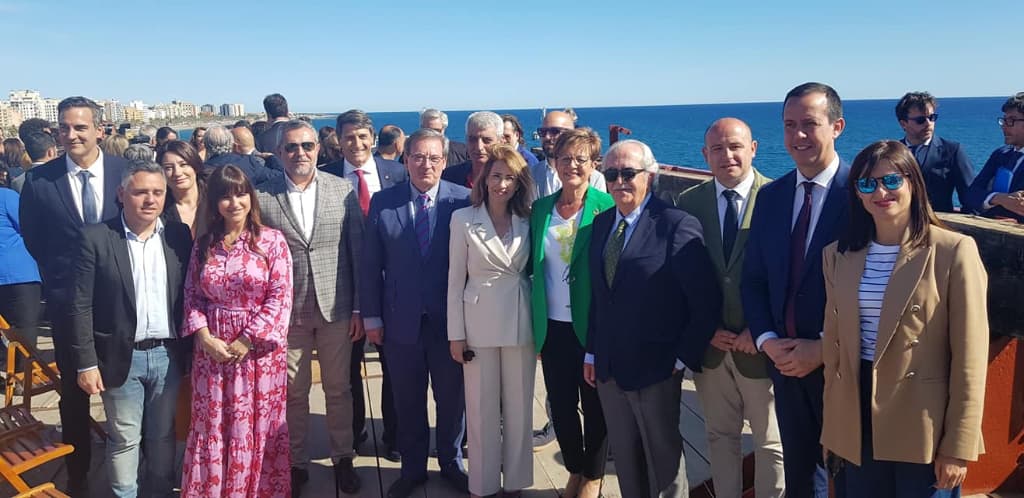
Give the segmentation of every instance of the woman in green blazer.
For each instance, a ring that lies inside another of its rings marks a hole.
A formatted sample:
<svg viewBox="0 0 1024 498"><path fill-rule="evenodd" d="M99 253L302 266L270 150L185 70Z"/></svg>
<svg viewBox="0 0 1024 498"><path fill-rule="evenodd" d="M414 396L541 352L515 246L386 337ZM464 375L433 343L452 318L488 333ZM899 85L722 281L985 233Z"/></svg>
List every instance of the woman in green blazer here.
<svg viewBox="0 0 1024 498"><path fill-rule="evenodd" d="M554 157L548 159L555 168L562 185L559 191L534 203L530 222L533 266L532 299L533 334L536 348L540 354L555 433L570 477L562 497L598 498L607 456L606 427L596 389L588 385L582 376L591 292L588 250L591 239L591 222L596 214L615 205L611 196L590 186L589 179L600 155L601 139L594 131L585 128L564 132L556 142ZM582 401L583 422L582 428L576 407Z"/></svg>

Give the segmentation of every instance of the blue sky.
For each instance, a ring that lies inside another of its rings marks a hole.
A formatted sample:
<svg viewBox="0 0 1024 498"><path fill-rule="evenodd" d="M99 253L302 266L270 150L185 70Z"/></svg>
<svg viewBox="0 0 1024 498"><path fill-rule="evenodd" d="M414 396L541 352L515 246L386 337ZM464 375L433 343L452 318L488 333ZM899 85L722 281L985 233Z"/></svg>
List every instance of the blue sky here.
<svg viewBox="0 0 1024 498"><path fill-rule="evenodd" d="M36 0L0 0L0 39L6 47L0 90L37 89L50 98L81 94L97 98L141 99L149 103L175 99L203 103L242 102L250 112L259 110L263 95L278 91L287 97L294 112L332 112L356 107L371 111L407 111L430 107L459 109L680 104L780 100L789 88L810 79L830 83L845 99L894 98L909 90L927 90L940 97L1001 96L1024 90L1024 67L1018 56L1024 37L1016 20L1019 2L881 1L838 2L692 1L461 1L240 1L230 0L49 2Z"/></svg>

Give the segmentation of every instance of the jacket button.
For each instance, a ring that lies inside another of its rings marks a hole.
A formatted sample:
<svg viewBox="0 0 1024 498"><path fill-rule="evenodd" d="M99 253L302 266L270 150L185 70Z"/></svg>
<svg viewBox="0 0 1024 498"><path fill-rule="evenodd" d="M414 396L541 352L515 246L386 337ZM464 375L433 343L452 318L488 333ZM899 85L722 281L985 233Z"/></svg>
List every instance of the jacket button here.
<svg viewBox="0 0 1024 498"><path fill-rule="evenodd" d="M837 315L838 314L838 310L837 307L834 307L833 309L833 313Z"/></svg>
<svg viewBox="0 0 1024 498"><path fill-rule="evenodd" d="M841 374L838 370L836 373L836 377L840 379L842 378Z"/></svg>
<svg viewBox="0 0 1024 498"><path fill-rule="evenodd" d="M910 341L910 346L913 347L918 345L919 344L919 340L917 339L912 339L914 340Z"/></svg>
<svg viewBox="0 0 1024 498"><path fill-rule="evenodd" d="M840 348L840 343L837 339L835 342L835 348L838 349Z"/></svg>
<svg viewBox="0 0 1024 498"><path fill-rule="evenodd" d="M917 374L913 371L909 371L905 376L906 379L911 379L915 377L916 375Z"/></svg>
<svg viewBox="0 0 1024 498"><path fill-rule="evenodd" d="M731 277L727 277L729 276L723 278L725 284L731 284L732 282L732 281Z"/></svg>
<svg viewBox="0 0 1024 498"><path fill-rule="evenodd" d="M920 305L915 304L911 306L911 310L912 312L916 312L920 311L921 307Z"/></svg>

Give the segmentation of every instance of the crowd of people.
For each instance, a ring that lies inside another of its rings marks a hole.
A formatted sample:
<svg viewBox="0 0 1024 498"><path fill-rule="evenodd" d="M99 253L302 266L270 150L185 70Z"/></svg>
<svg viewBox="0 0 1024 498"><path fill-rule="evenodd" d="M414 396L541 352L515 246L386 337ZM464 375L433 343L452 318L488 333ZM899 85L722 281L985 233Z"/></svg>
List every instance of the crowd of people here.
<svg viewBox="0 0 1024 498"><path fill-rule="evenodd" d="M848 164L834 148L846 125L839 95L828 85L806 82L787 93L782 110L784 144L796 167L772 182L753 167L758 145L747 123L727 116L708 124L702 151L713 178L668 200L657 194L659 166L649 145L636 140L618 141L603 151L601 137L561 110L546 114L539 130L543 159L526 149L517 117L482 110L468 116L465 144L446 139L447 115L432 109L421 114L421 128L409 134L390 124L379 129L362 110L344 112L331 129L317 130L307 121L290 119L285 97L275 93L264 100L268 122L197 128L187 143L169 128L146 129L135 145L104 136L97 103L79 96L60 102L58 125L28 119L15 139L4 140L5 187L0 189L0 312L27 344L35 345L43 298L62 378L60 410L63 440L76 448L66 459L70 495L90 496L89 396L100 395L107 415L109 491L116 496L170 496L176 486L184 497L298 497L309 479L309 400L315 351L326 401L326 430L337 490L352 495L363 487L353 458L367 436L361 365L368 341L380 352L382 367L383 457L401 462L401 476L388 486L387 497L410 497L426 480L431 436L426 399L429 383L436 405L435 454L443 480L462 494L514 497L534 483L531 456L535 368L541 363L551 422L568 476L561 497L600 497L610 451L623 497L686 497L689 486L679 425L683 372L692 371L704 412L716 496L738 497L742 494L741 435L746 420L754 434L756 497L826 497L830 473L840 497L958 496L967 467L984 449L981 433L987 355L986 273L973 239L947 229L934 212L959 210L1024 221L1024 92L1007 99L999 123L1006 139L977 175L958 143L935 135L937 101L926 93L908 93L895 107L904 138L872 142ZM180 395L191 403L182 476L173 475L175 407Z"/></svg>

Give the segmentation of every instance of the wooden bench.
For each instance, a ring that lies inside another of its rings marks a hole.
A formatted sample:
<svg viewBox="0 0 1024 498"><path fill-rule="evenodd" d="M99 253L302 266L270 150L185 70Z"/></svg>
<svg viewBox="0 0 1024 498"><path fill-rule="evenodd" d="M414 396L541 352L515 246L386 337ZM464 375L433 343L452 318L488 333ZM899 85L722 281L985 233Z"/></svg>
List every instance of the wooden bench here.
<svg viewBox="0 0 1024 498"><path fill-rule="evenodd" d="M46 483L19 494L12 498L69 498L69 496L56 489L53 483Z"/></svg>
<svg viewBox="0 0 1024 498"><path fill-rule="evenodd" d="M0 476L10 483L19 493L26 493L33 489L20 477L24 472L71 453L75 449L70 445L53 441L49 429L31 415L24 406L12 406L0 409ZM55 495L39 494L30 496L63 496Z"/></svg>

